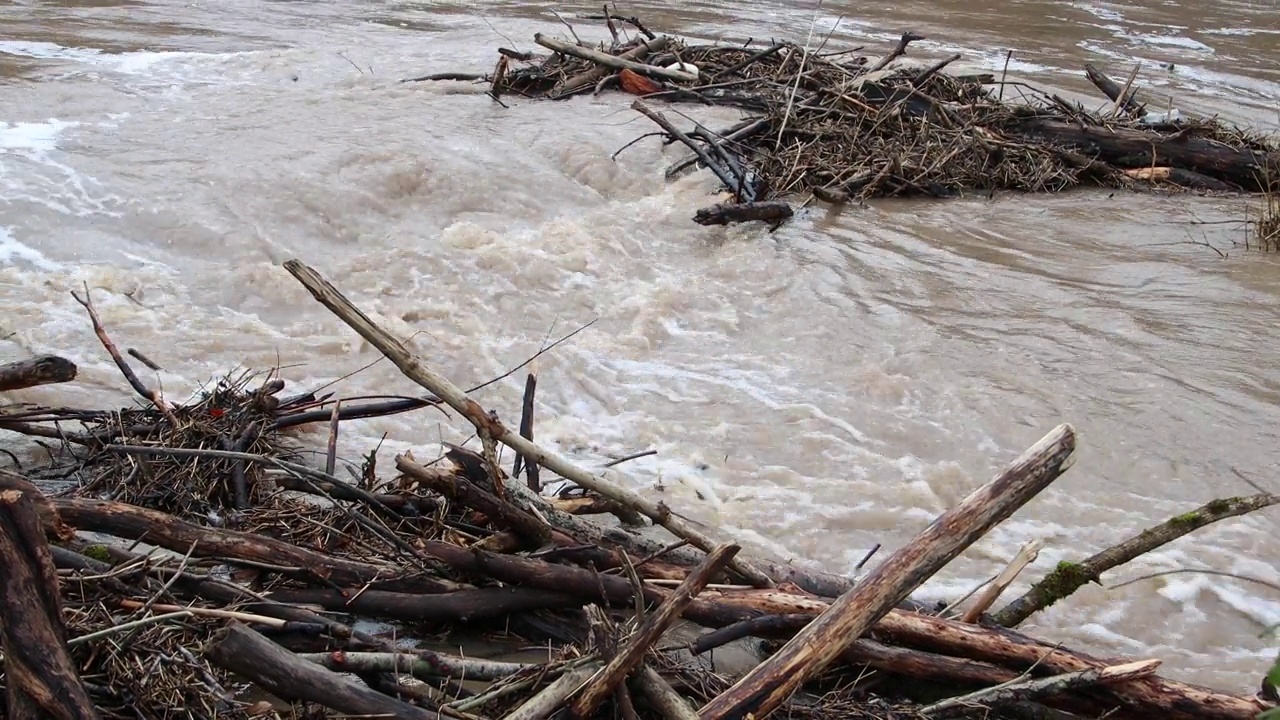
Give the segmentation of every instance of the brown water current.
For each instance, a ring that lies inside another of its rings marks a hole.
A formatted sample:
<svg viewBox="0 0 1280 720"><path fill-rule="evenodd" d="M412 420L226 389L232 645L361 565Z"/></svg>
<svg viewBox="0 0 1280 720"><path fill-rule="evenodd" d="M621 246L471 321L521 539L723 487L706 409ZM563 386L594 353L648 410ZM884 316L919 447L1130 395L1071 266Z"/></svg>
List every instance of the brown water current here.
<svg viewBox="0 0 1280 720"><path fill-rule="evenodd" d="M837 213L815 206L772 235L759 227L700 228L689 220L716 187L706 172L665 184L661 170L680 153L648 139L611 160L610 153L652 127L618 95L547 104L510 98L505 109L468 84L398 84L400 78L434 71L489 71L498 45L531 51L533 32L568 33L551 13L596 12L596 6L519 2L83 2L0 3L0 360L57 351L81 364L80 382L0 398L102 408L131 400L68 291L87 282L116 341L156 359L165 393L182 398L233 367L286 365L285 378L314 388L375 361L377 354L312 300L278 265L292 256L310 263L459 384L472 385L508 370L553 338L595 319L595 325L540 359L539 438L592 468L637 449L659 454L619 466L610 475L748 543L752 549L847 573L874 542L895 549L1060 421L1081 432L1080 458L1069 474L926 585L923 595L954 598L997 571L1030 539L1046 546L1016 591L1063 559L1077 559L1218 496L1253 493L1231 468L1279 490L1280 257L1245 251L1239 226L1191 223L1240 219L1257 205L1241 200L1098 193L875 203ZM967 64L1000 72L1007 48L1015 51L1009 74L1102 104L1080 72L1091 61L1122 78L1140 61L1139 84L1183 111L1215 113L1273 132L1280 123L1280 6L1275 2L909 2L886 4L647 0L624 7L658 30L729 42L779 37L884 53L907 28L929 36L911 54L924 61L962 51ZM1265 587L1221 577L1177 574L1110 589L1093 585L1027 623L1029 631L1098 653L1163 658L1171 676L1251 692L1276 648L1261 629L1280 620L1280 598ZM1106 576L1107 585L1158 570L1205 567L1280 582L1279 516L1273 511L1217 525ZM387 435L382 457L410 447L421 456L466 436L434 413L350 423L341 452L356 459ZM417 393L386 361L341 382L343 395ZM505 418L518 418L522 374L478 394ZM595 22L576 20L583 37L605 37ZM23 438L0 437L0 447L31 448ZM731 124L733 110L700 113Z"/></svg>

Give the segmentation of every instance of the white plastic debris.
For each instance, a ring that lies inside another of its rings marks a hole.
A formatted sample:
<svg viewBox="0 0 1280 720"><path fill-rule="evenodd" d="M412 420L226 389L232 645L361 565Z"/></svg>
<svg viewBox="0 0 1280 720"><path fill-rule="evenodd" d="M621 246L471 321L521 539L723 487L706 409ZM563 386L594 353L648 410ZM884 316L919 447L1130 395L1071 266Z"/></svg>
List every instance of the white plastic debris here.
<svg viewBox="0 0 1280 720"><path fill-rule="evenodd" d="M673 62L664 68L668 70L678 71L687 73L695 77L695 78L699 76L699 68L691 63Z"/></svg>

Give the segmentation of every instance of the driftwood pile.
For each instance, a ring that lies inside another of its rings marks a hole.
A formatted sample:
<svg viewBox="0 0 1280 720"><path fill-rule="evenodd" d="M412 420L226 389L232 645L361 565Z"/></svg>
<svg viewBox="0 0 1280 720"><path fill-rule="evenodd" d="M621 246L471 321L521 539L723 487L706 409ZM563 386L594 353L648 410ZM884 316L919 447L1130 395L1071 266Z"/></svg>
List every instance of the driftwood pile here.
<svg viewBox="0 0 1280 720"><path fill-rule="evenodd" d="M659 125L668 142L682 142L692 153L667 171L669 180L694 167L710 168L733 200L697 213L700 224L720 224L749 219L782 221L793 213L785 198L808 194L830 203L887 196L945 197L1002 191L1054 192L1080 186L1195 190L1215 192L1266 192L1280 189L1280 145L1212 118L1185 118L1143 101L1131 83L1119 84L1094 66L1086 66L1086 77L1110 99L1105 110L1090 111L1059 96L995 74L949 74L945 68L962 57L957 54L929 66L903 65L900 60L920 35L905 32L894 49L878 59L856 56L858 50L832 51L785 42L762 45L690 44L676 37L656 35L636 19L605 16L613 42L590 44L537 34L533 40L551 54L536 55L500 48L496 70L488 74L442 73L411 80L472 80L489 84L489 95L561 99L614 87L639 96L632 107ZM739 107L745 117L733 126L715 131L696 123L684 131L651 106L656 102ZM624 38L627 22L640 30L635 38Z"/></svg>
<svg viewBox="0 0 1280 720"><path fill-rule="evenodd" d="M1077 450L1072 427L1060 426L858 580L746 557L735 543L714 538L671 508L612 483L540 447L532 440L534 376L529 376L519 431L509 427L374 323L311 268L293 259L283 267L319 301L429 393L423 397L376 401L288 394L275 373L229 377L188 404L175 404L142 382L100 323L89 296L80 297L99 338L144 403L136 409L102 412L11 405L0 409L0 431L34 437L50 451L47 466L0 471L0 640L3 644L3 714L7 718L216 718L283 717L502 718L932 718L963 715L1053 718L1090 717L1247 720L1275 704L1273 695L1239 696L1161 678L1158 659L1094 658L1015 631L1021 621L1120 564L1207 524L1276 504L1280 497L1268 494L1215 501L1077 563L1064 563L1020 597L991 613L1001 593L1035 557L1034 545L980 590L945 607L911 600L909 593L1067 471ZM372 452L352 478L336 477L335 438L343 421L414 410L454 412L475 428L479 451L451 445L432 462L401 453L387 470ZM404 639L484 635L513 635L546 652L544 662L520 663L436 653ZM738 678L719 677L703 661L714 648L756 637L766 658ZM295 428L315 423L330 430L324 467L302 463ZM0 377L46 382L73 378L74 364L45 359L42 372L0 371ZM400 641L358 629L368 619L401 623ZM541 483L554 477L575 485L581 494L548 497ZM691 641L670 639L678 621L703 628ZM510 475L498 463L501 446L518 455Z"/></svg>

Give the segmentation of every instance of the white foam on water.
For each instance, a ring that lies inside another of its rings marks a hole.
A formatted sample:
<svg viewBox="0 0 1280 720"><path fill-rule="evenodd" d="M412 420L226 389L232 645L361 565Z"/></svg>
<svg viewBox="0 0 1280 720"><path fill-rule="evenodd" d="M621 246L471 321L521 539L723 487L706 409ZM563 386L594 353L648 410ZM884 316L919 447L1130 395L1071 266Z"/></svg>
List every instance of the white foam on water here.
<svg viewBox="0 0 1280 720"><path fill-rule="evenodd" d="M65 122L54 118L42 123L22 122L8 123L0 119L0 153L5 151L24 150L40 152L47 152L56 149L58 138L64 129L78 126L79 122Z"/></svg>
<svg viewBox="0 0 1280 720"><path fill-rule="evenodd" d="M38 251L22 243L16 239L9 228L0 226L0 265L15 265L24 262L40 270L51 271L56 269L57 265L51 261Z"/></svg>
<svg viewBox="0 0 1280 720"><path fill-rule="evenodd" d="M62 159L60 145L66 131L83 126L81 122L52 118L42 122L8 122L0 119L0 200L10 204L23 201L41 205L61 214L83 216L98 214L117 216L121 213L114 208L121 203L121 198L100 191L101 182L82 173Z"/></svg>

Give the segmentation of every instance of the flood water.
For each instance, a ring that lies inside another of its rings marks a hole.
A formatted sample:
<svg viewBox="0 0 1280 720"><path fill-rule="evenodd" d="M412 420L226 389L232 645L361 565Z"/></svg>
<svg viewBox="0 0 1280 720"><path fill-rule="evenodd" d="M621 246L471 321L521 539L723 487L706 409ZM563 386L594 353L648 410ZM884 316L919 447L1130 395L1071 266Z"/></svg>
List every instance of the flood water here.
<svg viewBox="0 0 1280 720"><path fill-rule="evenodd" d="M816 205L772 235L760 227L701 228L690 221L716 188L707 172L665 183L661 172L681 151L648 139L611 160L610 154L651 127L620 94L548 104L508 97L503 108L466 83L400 84L399 78L439 71L490 71L499 46L533 51L533 33L568 35L554 8L587 40L607 37L600 24L572 18L598 6L543 3L22 1L0 6L0 361L54 351L80 364L80 380L0 399L103 408L133 401L68 291L88 285L113 336L164 366L154 382L179 400L232 368L281 366L294 387L319 387L372 363L378 354L316 303L279 265L293 256L308 262L460 385L471 386L515 367L548 340L596 323L539 360L538 438L590 467L648 447L659 454L620 465L612 476L766 553L845 573L877 542L881 560L1061 421L1081 432L1079 461L1061 480L927 584L923 595L955 597L1001 569L1023 543L1039 537L1046 546L1015 592L1062 559L1078 559L1216 497L1254 493L1232 470L1279 490L1280 257L1246 251L1238 221L1254 208L1245 200L1096 193L876 203L835 213ZM777 37L885 53L904 29L928 35L910 54L924 62L962 51L966 64L999 72L1012 48L1011 76L1104 105L1080 72L1091 61L1123 80L1141 62L1138 84L1184 112L1215 113L1272 132L1280 125L1280 5L1270 2L910 2L883 4L648 0L620 8L657 30L728 43ZM1182 573L1112 589L1095 585L1027 622L1024 629L1095 653L1164 658L1169 675L1231 690L1252 691L1276 650L1261 630L1280 619L1280 597L1260 584ZM1105 576L1106 585L1160 570L1203 567L1280 582L1279 514L1266 512L1211 527ZM345 425L341 453L356 460L385 437L382 467L397 450L432 457L441 441L467 438L438 413L418 413ZM418 393L385 361L336 385L343 395ZM518 419L523 372L477 395L507 420ZM0 445L15 452L33 447L25 438L0 436ZM732 125L735 113L702 113Z"/></svg>

